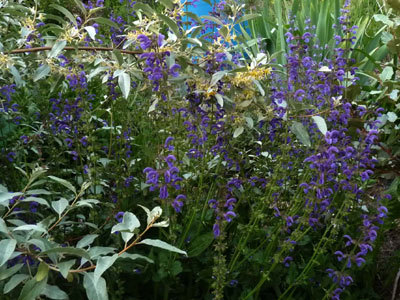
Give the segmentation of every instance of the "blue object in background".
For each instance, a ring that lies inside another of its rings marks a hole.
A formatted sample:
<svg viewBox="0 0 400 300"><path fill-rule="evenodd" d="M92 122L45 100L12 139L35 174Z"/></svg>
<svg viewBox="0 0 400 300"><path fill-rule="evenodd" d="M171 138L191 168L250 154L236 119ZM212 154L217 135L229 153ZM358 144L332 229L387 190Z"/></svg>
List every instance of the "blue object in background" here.
<svg viewBox="0 0 400 300"><path fill-rule="evenodd" d="M199 16L208 15L212 10L212 6L211 6L205 1L199 0L201 1L195 2L196 7L194 7L193 5L187 6L188 12L191 12Z"/></svg>

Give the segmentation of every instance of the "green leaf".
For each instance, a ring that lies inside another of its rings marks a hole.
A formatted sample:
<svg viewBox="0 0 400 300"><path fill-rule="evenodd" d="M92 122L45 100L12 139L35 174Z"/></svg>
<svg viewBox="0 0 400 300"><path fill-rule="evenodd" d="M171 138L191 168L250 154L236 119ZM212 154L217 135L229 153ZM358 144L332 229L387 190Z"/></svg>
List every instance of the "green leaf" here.
<svg viewBox="0 0 400 300"><path fill-rule="evenodd" d="M134 235L133 231L137 228L140 227L140 223L136 216L133 213L129 212L125 212L123 218L122 222L113 226L111 232L112 233L119 231L121 232L123 240L127 243Z"/></svg>
<svg viewBox="0 0 400 300"><path fill-rule="evenodd" d="M77 22L75 18L72 14L72 13L68 11L68 10L61 6L56 4L50 4L50 8L51 7L57 10L62 13L65 17L69 19L69 21L73 23L77 28L78 26Z"/></svg>
<svg viewBox="0 0 400 300"><path fill-rule="evenodd" d="M59 199L61 200L56 201L52 201L51 204L52 207L58 214L60 216L69 204L69 202L64 198Z"/></svg>
<svg viewBox="0 0 400 300"><path fill-rule="evenodd" d="M76 247L79 248L83 248L92 244L95 239L100 235L97 234L90 234L85 236L77 243Z"/></svg>
<svg viewBox="0 0 400 300"><path fill-rule="evenodd" d="M199 18L209 20L221 26L225 26L224 25L221 20L218 19L218 18L211 16L206 15L202 16Z"/></svg>
<svg viewBox="0 0 400 300"><path fill-rule="evenodd" d="M303 124L299 122L295 121L293 121L293 123L291 127L291 131L294 133L301 143L308 147L311 147L311 143L309 135Z"/></svg>
<svg viewBox="0 0 400 300"><path fill-rule="evenodd" d="M19 72L16 68L15 66L11 66L9 69L10 73L14 76L15 84L16 82L17 87L20 87L25 85L25 81L23 81Z"/></svg>
<svg viewBox="0 0 400 300"><path fill-rule="evenodd" d="M155 12L148 4L140 3L142 2L137 2L133 7L134 11L141 10L151 19L152 19L155 13Z"/></svg>
<svg viewBox="0 0 400 300"><path fill-rule="evenodd" d="M144 244L155 247L161 248L169 251L178 253L187 256L187 254L186 252L175 247L163 241L156 239L145 239L138 243L139 244Z"/></svg>
<svg viewBox="0 0 400 300"><path fill-rule="evenodd" d="M27 225L22 225L17 227L12 230L15 231L34 231L46 233L47 231L46 229L41 226L39 225L41 224L36 225L30 224L25 224Z"/></svg>
<svg viewBox="0 0 400 300"><path fill-rule="evenodd" d="M87 251L84 250L79 248L67 247L57 247L41 252L40 254L41 256L55 253L58 254L68 254L77 256L82 257L88 260L90 260L91 259Z"/></svg>
<svg viewBox="0 0 400 300"><path fill-rule="evenodd" d="M212 76L210 83L210 87L211 87L218 83L217 82L223 78L228 72L229 71L219 71L215 73Z"/></svg>
<svg viewBox="0 0 400 300"><path fill-rule="evenodd" d="M69 299L68 295L57 286L47 284L41 294L47 297L48 298L58 300L64 300Z"/></svg>
<svg viewBox="0 0 400 300"><path fill-rule="evenodd" d="M124 258L133 260L140 259L145 260L150 263L154 263L154 261L144 256L137 254L132 254L125 252L119 256L121 257L119 258Z"/></svg>
<svg viewBox="0 0 400 300"><path fill-rule="evenodd" d="M263 16L260 14L247 14L245 15L244 15L235 22L234 24L242 23L246 21L254 19Z"/></svg>
<svg viewBox="0 0 400 300"><path fill-rule="evenodd" d="M393 75L394 74L393 69L392 67L386 66L383 70L381 74L380 73L379 77L382 81L386 81L391 79Z"/></svg>
<svg viewBox="0 0 400 300"><path fill-rule="evenodd" d="M41 281L37 282L35 278L33 278L26 283L23 288L18 299L19 300L35 300L43 291L44 290L47 283L47 277Z"/></svg>
<svg viewBox="0 0 400 300"><path fill-rule="evenodd" d="M169 0L160 0L161 4L167 8L171 10L173 10L174 6L173 2Z"/></svg>
<svg viewBox="0 0 400 300"><path fill-rule="evenodd" d="M327 126L325 121L322 117L318 116L312 116L313 119L321 133L325 136L325 135L327 131Z"/></svg>
<svg viewBox="0 0 400 300"><path fill-rule="evenodd" d="M11 291L23 281L28 278L29 278L29 275L25 274L16 274L5 284L3 292L5 294Z"/></svg>
<svg viewBox="0 0 400 300"><path fill-rule="evenodd" d="M112 253L114 253L116 250L116 248L110 247L104 247L96 246L91 248L90 248L89 252L91 259L96 259L100 256L106 255Z"/></svg>
<svg viewBox="0 0 400 300"><path fill-rule="evenodd" d="M398 117L395 112L388 112L387 115L388 121L393 123L394 122L398 119Z"/></svg>
<svg viewBox="0 0 400 300"><path fill-rule="evenodd" d="M47 201L48 200L42 199L44 198L34 197L26 197L28 198L24 198L20 201L23 202L36 202L42 205L44 205L48 207L50 207L50 206Z"/></svg>
<svg viewBox="0 0 400 300"><path fill-rule="evenodd" d="M9 234L9 231L7 226L4 220L2 220L4 219L0 217L0 232L7 234Z"/></svg>
<svg viewBox="0 0 400 300"><path fill-rule="evenodd" d="M109 256L101 257L97 260L93 278L94 283L96 286L99 279L100 279L102 274L109 268L111 267L118 258L120 256L117 254L112 255L114 256Z"/></svg>
<svg viewBox="0 0 400 300"><path fill-rule="evenodd" d="M0 242L0 266L4 265L12 255L14 251L17 244L17 241L13 239L5 239L1 241Z"/></svg>
<svg viewBox="0 0 400 300"><path fill-rule="evenodd" d="M96 18L90 19L100 24L106 25L111 27L118 28L119 28L119 25L116 23L107 18L102 17L98 17Z"/></svg>
<svg viewBox="0 0 400 300"><path fill-rule="evenodd" d="M74 1L76 5L81 11L83 15L86 15L87 12L84 6L80 0L74 0Z"/></svg>
<svg viewBox="0 0 400 300"><path fill-rule="evenodd" d="M375 21L385 23L383 24L390 26L388 27L393 27L394 24L393 21L391 21L387 15L379 14L375 14L373 17Z"/></svg>
<svg viewBox="0 0 400 300"><path fill-rule="evenodd" d="M188 251L188 256L190 257L194 257L199 255L209 247L214 240L214 236L213 233L206 233L195 238L190 244Z"/></svg>
<svg viewBox="0 0 400 300"><path fill-rule="evenodd" d="M112 52L116 59L120 67L121 66L122 66L124 62L124 60L120 50L116 49L114 49L113 52Z"/></svg>
<svg viewBox="0 0 400 300"><path fill-rule="evenodd" d="M76 190L74 186L72 184L65 180L57 177L55 176L48 176L49 179L50 177L50 179L55 181L61 184L65 187L72 191L76 196Z"/></svg>
<svg viewBox="0 0 400 300"><path fill-rule="evenodd" d="M74 264L75 264L76 260L71 260L63 262L57 264L57 266L59 269L62 276L63 276L66 280L69 273L69 271Z"/></svg>
<svg viewBox="0 0 400 300"><path fill-rule="evenodd" d="M36 281L41 281L48 276L49 271L49 267L46 263L42 262L39 265L37 272L35 276Z"/></svg>
<svg viewBox="0 0 400 300"><path fill-rule="evenodd" d="M7 206L9 205L9 200L10 200L14 197L22 195L23 194L19 192L15 193L4 192L0 192L0 205Z"/></svg>
<svg viewBox="0 0 400 300"><path fill-rule="evenodd" d="M222 108L224 103L224 102L223 98L221 94L215 94L215 99L216 97L218 103Z"/></svg>
<svg viewBox="0 0 400 300"><path fill-rule="evenodd" d="M241 126L237 128L236 128L233 134L233 138L237 138L238 137L243 133L244 129L244 128L245 127Z"/></svg>
<svg viewBox="0 0 400 300"><path fill-rule="evenodd" d="M177 37L180 37L181 35L181 33L177 24L172 19L167 16L162 14L158 14L158 16L172 31Z"/></svg>
<svg viewBox="0 0 400 300"><path fill-rule="evenodd" d="M95 41L96 31L94 27L92 26L87 26L83 28L87 31L87 34L88 32L90 38L94 41Z"/></svg>
<svg viewBox="0 0 400 300"><path fill-rule="evenodd" d="M48 57L51 58L57 57L59 54L65 47L67 43L65 40L59 40L61 41L57 41L53 46L51 50L48 54Z"/></svg>
<svg viewBox="0 0 400 300"><path fill-rule="evenodd" d="M118 83L121 90L124 98L127 99L129 95L131 86L131 80L129 74L128 74L124 72L118 76Z"/></svg>
<svg viewBox="0 0 400 300"><path fill-rule="evenodd" d="M84 278L83 285L86 290L86 294L89 300L108 300L108 296L107 292L106 283L105 279L101 277L98 280L96 285L94 279L94 274L95 273L92 272L84 274Z"/></svg>
<svg viewBox="0 0 400 300"><path fill-rule="evenodd" d="M33 81L35 82L41 79L49 74L51 69L50 68L48 65L44 64L39 67L38 68L33 75Z"/></svg>
<svg viewBox="0 0 400 300"><path fill-rule="evenodd" d="M25 265L21 263L7 269L0 268L0 281L4 280L13 275L21 269L21 268Z"/></svg>

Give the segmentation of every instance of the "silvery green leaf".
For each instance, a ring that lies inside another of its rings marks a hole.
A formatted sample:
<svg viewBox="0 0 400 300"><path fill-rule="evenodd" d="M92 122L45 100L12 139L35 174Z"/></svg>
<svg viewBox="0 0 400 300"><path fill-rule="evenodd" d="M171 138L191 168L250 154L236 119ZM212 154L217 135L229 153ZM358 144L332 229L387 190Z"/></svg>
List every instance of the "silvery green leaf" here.
<svg viewBox="0 0 400 300"><path fill-rule="evenodd" d="M253 119L249 117L245 117L245 119L249 128L252 129L254 125L254 123Z"/></svg>
<svg viewBox="0 0 400 300"><path fill-rule="evenodd" d="M57 57L60 53L65 47L67 43L65 40L60 40L62 41L57 41L53 46L51 50L48 54L48 57L51 58Z"/></svg>
<svg viewBox="0 0 400 300"><path fill-rule="evenodd" d="M90 234L85 236L77 243L76 247L79 248L83 248L92 244L95 239L100 235L97 234Z"/></svg>
<svg viewBox="0 0 400 300"><path fill-rule="evenodd" d="M106 247L96 246L91 248L90 247L89 251L88 251L91 258L92 259L96 259L100 256L107 255L116 251L116 248L110 247Z"/></svg>
<svg viewBox="0 0 400 300"><path fill-rule="evenodd" d="M120 256L117 254L112 255L114 256L107 256L101 257L97 260L93 278L94 283L96 286L99 279L100 279L102 274L109 268L111 267L118 258Z"/></svg>
<svg viewBox="0 0 400 300"><path fill-rule="evenodd" d="M152 226L155 227L168 227L169 225L169 219L159 222L153 224Z"/></svg>
<svg viewBox="0 0 400 300"><path fill-rule="evenodd" d="M44 198L34 197L26 197L28 198L24 198L20 201L23 202L36 202L40 204L45 206L50 207L50 206L47 201L48 200L42 199Z"/></svg>
<svg viewBox="0 0 400 300"><path fill-rule="evenodd" d="M292 132L294 133L301 143L308 147L312 146L311 145L311 143L309 135L303 124L299 122L295 121L293 121L293 123L291 127Z"/></svg>
<svg viewBox="0 0 400 300"><path fill-rule="evenodd" d="M257 87L259 91L262 96L265 96L265 92L261 85L259 81L254 79L253 82Z"/></svg>
<svg viewBox="0 0 400 300"><path fill-rule="evenodd" d="M82 257L88 259L86 260L90 260L90 256L86 250L78 248L70 247L56 247L45 251L41 252L42 255L46 255L55 253L58 254L67 254Z"/></svg>
<svg viewBox="0 0 400 300"><path fill-rule="evenodd" d="M7 193L8 191L8 190L5 186L0 184L0 194L3 193Z"/></svg>
<svg viewBox="0 0 400 300"><path fill-rule="evenodd" d="M393 99L391 100L397 101L398 95L399 90L398 89L394 89L394 91L393 89L389 95L390 99Z"/></svg>
<svg viewBox="0 0 400 300"><path fill-rule="evenodd" d="M29 275L25 274L16 274L5 284L3 292L5 294L11 291L23 281L28 278L29 278Z"/></svg>
<svg viewBox="0 0 400 300"><path fill-rule="evenodd" d="M137 254L132 254L125 252L119 256L121 257L119 258L125 258L133 260L140 259L146 260L146 261L150 263L154 263L154 261L144 256Z"/></svg>
<svg viewBox="0 0 400 300"><path fill-rule="evenodd" d="M122 93L125 99L127 99L129 95L130 91L131 83L130 75L124 72L118 76L118 83Z"/></svg>
<svg viewBox="0 0 400 300"><path fill-rule="evenodd" d="M57 264L58 269L59 269L62 276L66 279L68 275L69 271L74 264L75 264L76 260L71 260L63 262Z"/></svg>
<svg viewBox="0 0 400 300"><path fill-rule="evenodd" d="M22 290L18 299L19 300L34 300L42 293L46 286L48 277L46 276L43 280L39 281L36 280L36 278L33 278L27 282L25 284Z"/></svg>
<svg viewBox="0 0 400 300"><path fill-rule="evenodd" d="M24 86L25 84L25 82L23 81L19 72L15 67L16 66L11 66L9 69L11 74L13 75L15 82L18 88L19 87Z"/></svg>
<svg viewBox="0 0 400 300"><path fill-rule="evenodd" d="M327 126L325 121L322 117L318 116L312 116L313 119L321 133L325 136L325 135L327 131Z"/></svg>
<svg viewBox="0 0 400 300"><path fill-rule="evenodd" d="M217 100L218 104L222 107L223 107L224 101L222 95L221 95L217 93L216 95L215 93L215 97Z"/></svg>
<svg viewBox="0 0 400 300"><path fill-rule="evenodd" d="M100 201L96 199L83 199L76 202L76 207L82 206L86 206L92 208L93 208L93 205L91 204L96 204L100 203Z"/></svg>
<svg viewBox="0 0 400 300"><path fill-rule="evenodd" d="M376 14L372 17L374 17L375 21L381 22L390 27L392 27L394 23L393 24L393 20L392 22L387 15L380 14Z"/></svg>
<svg viewBox="0 0 400 300"><path fill-rule="evenodd" d="M229 71L221 71L214 73L212 76L210 83L210 87L214 86L217 82L223 78L228 72Z"/></svg>
<svg viewBox="0 0 400 300"><path fill-rule="evenodd" d="M74 186L69 182L68 181L61 178L59 178L55 176L48 176L49 179L50 177L50 179L55 181L61 184L65 187L72 191L76 196L76 190Z"/></svg>
<svg viewBox="0 0 400 300"><path fill-rule="evenodd" d="M388 66L386 66L383 70L381 74L379 76L382 81L386 81L391 79L394 73L393 68Z"/></svg>
<svg viewBox="0 0 400 300"><path fill-rule="evenodd" d="M42 291L41 295L43 295L50 299L61 300L65 300L69 299L68 295L57 286L47 284L43 291Z"/></svg>
<svg viewBox="0 0 400 300"><path fill-rule="evenodd" d="M89 300L108 300L108 296L107 292L106 283L105 279L101 277L98 280L96 285L94 279L94 273L92 272L88 272L90 273L85 273L84 278L83 285L86 291L86 294Z"/></svg>
<svg viewBox="0 0 400 300"><path fill-rule="evenodd" d="M184 255L187 256L187 254L186 252L175 247L163 241L156 239L145 239L138 243L139 244L145 244L151 246L160 248L173 252L179 253Z"/></svg>
<svg viewBox="0 0 400 300"><path fill-rule="evenodd" d="M15 231L34 231L46 233L47 232L46 229L41 226L37 225L29 224L25 224L27 225L22 225L17 227L12 230Z"/></svg>
<svg viewBox="0 0 400 300"><path fill-rule="evenodd" d="M51 204L52 208L57 212L60 217L61 215L69 204L68 200L64 199L66 198L61 198L60 200L56 201L52 201Z"/></svg>
<svg viewBox="0 0 400 300"><path fill-rule="evenodd" d="M9 231L5 222L3 219L3 218L0 217L0 232L7 234L9 233Z"/></svg>
<svg viewBox="0 0 400 300"><path fill-rule="evenodd" d="M120 231L123 239L126 244L134 235L134 233L133 233L136 228L140 227L140 223L136 216L130 212L125 212L122 222L113 226L112 229L111 233L113 233L117 231Z"/></svg>
<svg viewBox="0 0 400 300"><path fill-rule="evenodd" d="M9 200L10 200L14 197L22 195L22 193L18 192L14 193L4 192L0 192L0 205L7 206L9 205Z"/></svg>
<svg viewBox="0 0 400 300"><path fill-rule="evenodd" d="M25 193L28 195L51 195L52 193L44 189L33 189L35 190L30 190Z"/></svg>
<svg viewBox="0 0 400 300"><path fill-rule="evenodd" d="M244 130L244 128L245 127L241 126L237 128L236 128L233 135L233 138L236 138L242 134Z"/></svg>
<svg viewBox="0 0 400 300"><path fill-rule="evenodd" d="M12 255L14 251L17 244L17 241L13 239L4 239L0 241L0 267L6 263Z"/></svg>
<svg viewBox="0 0 400 300"><path fill-rule="evenodd" d="M83 28L86 30L90 37L93 41L95 40L96 32L95 28L92 26L87 26Z"/></svg>
<svg viewBox="0 0 400 300"><path fill-rule="evenodd" d="M41 79L46 76L50 73L50 68L49 66L45 64L46 65L42 65L39 67L38 68L33 75L33 81L35 82Z"/></svg>
<svg viewBox="0 0 400 300"><path fill-rule="evenodd" d="M24 265L25 264L21 263L7 269L5 264L4 266L0 268L0 281L4 280L13 275L21 269Z"/></svg>
<svg viewBox="0 0 400 300"><path fill-rule="evenodd" d="M394 122L399 118L397 116L396 113L392 112L388 112L387 115L388 121L393 123Z"/></svg>

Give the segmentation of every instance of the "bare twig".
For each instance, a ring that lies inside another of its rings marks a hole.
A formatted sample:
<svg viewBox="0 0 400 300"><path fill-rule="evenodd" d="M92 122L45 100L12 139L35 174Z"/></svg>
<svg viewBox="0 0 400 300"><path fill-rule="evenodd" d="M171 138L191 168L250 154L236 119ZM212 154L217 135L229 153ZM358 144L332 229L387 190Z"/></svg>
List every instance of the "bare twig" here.
<svg viewBox="0 0 400 300"><path fill-rule="evenodd" d="M396 298L396 296L398 283L400 276L400 268L399 271L397 273L395 280L392 294L392 298L390 299L395 300Z"/></svg>

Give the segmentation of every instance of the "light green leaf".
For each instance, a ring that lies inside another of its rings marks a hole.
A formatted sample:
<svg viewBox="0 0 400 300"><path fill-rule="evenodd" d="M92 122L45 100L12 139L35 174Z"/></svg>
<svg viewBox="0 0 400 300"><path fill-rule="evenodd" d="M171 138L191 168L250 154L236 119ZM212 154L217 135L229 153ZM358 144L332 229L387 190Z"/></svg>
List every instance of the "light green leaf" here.
<svg viewBox="0 0 400 300"><path fill-rule="evenodd" d="M10 73L14 76L15 84L16 82L17 87L20 87L25 85L25 81L23 81L20 74L18 70L15 66L11 66L9 69Z"/></svg>
<svg viewBox="0 0 400 300"><path fill-rule="evenodd" d="M74 0L74 1L76 5L81 11L83 15L86 15L86 10L84 6L80 0Z"/></svg>
<svg viewBox="0 0 400 300"><path fill-rule="evenodd" d="M5 222L3 219L3 218L0 217L0 232L7 234L9 234L9 231Z"/></svg>
<svg viewBox="0 0 400 300"><path fill-rule="evenodd" d="M49 267L46 263L42 262L39 265L37 272L35 276L36 281L41 281L47 277L49 272Z"/></svg>
<svg viewBox="0 0 400 300"><path fill-rule="evenodd" d="M47 297L48 298L58 300L64 300L69 299L68 295L57 286L47 284L41 294Z"/></svg>
<svg viewBox="0 0 400 300"><path fill-rule="evenodd" d="M129 74L128 74L124 72L118 76L118 83L124 98L127 99L129 95L131 86L131 80Z"/></svg>
<svg viewBox="0 0 400 300"><path fill-rule="evenodd" d="M247 14L245 15L244 15L235 22L235 24L241 23L246 21L254 19L263 16L260 14Z"/></svg>
<svg viewBox="0 0 400 300"><path fill-rule="evenodd" d="M54 253L59 254L68 254L85 258L90 261L90 257L87 251L84 250L79 248L67 247L57 247L41 252L40 254L41 256L50 254Z"/></svg>
<svg viewBox="0 0 400 300"><path fill-rule="evenodd" d="M92 208L93 208L93 205L91 204L96 204L100 203L100 201L96 199L84 199L80 200L76 203L76 207L82 206L86 206Z"/></svg>
<svg viewBox="0 0 400 300"><path fill-rule="evenodd" d="M125 212L122 222L113 226L112 229L111 233L113 233L120 230L123 240L127 243L134 235L133 231L137 228L140 227L140 223L136 216L130 212Z"/></svg>
<svg viewBox="0 0 400 300"><path fill-rule="evenodd" d="M376 14L373 16L375 21L381 22L390 27L393 27L394 24L393 21L391 21L387 15L380 14Z"/></svg>
<svg viewBox="0 0 400 300"><path fill-rule="evenodd" d="M327 126L325 121L322 117L318 116L312 116L313 119L321 133L325 136L325 135L327 131Z"/></svg>
<svg viewBox="0 0 400 300"><path fill-rule="evenodd" d="M4 192L0 192L0 205L7 206L9 205L9 200L10 200L14 197L22 195L23 194L19 192L15 193Z"/></svg>
<svg viewBox="0 0 400 300"><path fill-rule="evenodd" d="M146 261L150 263L154 263L154 261L144 256L137 254L132 254L125 252L119 256L121 257L119 258L124 258L133 260L140 259L146 260Z"/></svg>
<svg viewBox="0 0 400 300"><path fill-rule="evenodd" d="M152 19L155 13L155 12L148 4L140 3L142 2L137 2L133 7L134 11L141 10L151 19Z"/></svg>
<svg viewBox="0 0 400 300"><path fill-rule="evenodd" d="M93 19L92 20L100 24L106 25L111 27L118 28L119 28L119 25L116 23L107 18L102 17L98 17Z"/></svg>
<svg viewBox="0 0 400 300"><path fill-rule="evenodd" d="M225 26L224 25L222 22L222 21L217 18L212 16L205 15L200 17L201 19L205 19L213 22L221 26Z"/></svg>
<svg viewBox="0 0 400 300"><path fill-rule="evenodd" d="M249 117L245 117L245 119L249 128L252 129L254 125L254 123L253 119Z"/></svg>
<svg viewBox="0 0 400 300"><path fill-rule="evenodd" d="M244 129L244 128L245 127L241 126L237 128L236 128L233 134L233 138L237 138L238 137L243 133Z"/></svg>
<svg viewBox="0 0 400 300"><path fill-rule="evenodd" d="M398 119L398 115L397 117L396 113L392 112L389 112L387 113L388 121L393 123L394 122Z"/></svg>
<svg viewBox="0 0 400 300"><path fill-rule="evenodd" d="M172 19L167 16L162 14L158 14L158 16L172 31L177 37L181 36L181 33L177 24Z"/></svg>
<svg viewBox="0 0 400 300"><path fill-rule="evenodd" d="M391 99L395 101L397 101L398 97L399 90L398 89L394 89L389 95L390 99Z"/></svg>
<svg viewBox="0 0 400 300"><path fill-rule="evenodd" d="M4 280L13 275L21 269L21 268L25 265L21 263L7 269L6 270L6 266L2 267L0 270L0 281Z"/></svg>
<svg viewBox="0 0 400 300"><path fill-rule="evenodd" d="M90 37L93 41L95 40L96 32L95 28L92 26L87 26L83 28L86 30Z"/></svg>
<svg viewBox="0 0 400 300"><path fill-rule="evenodd" d="M26 197L28 198L24 198L20 201L23 202L36 202L42 205L44 205L48 207L50 207L50 206L47 201L48 200L42 199L44 198L32 197Z"/></svg>
<svg viewBox="0 0 400 300"><path fill-rule="evenodd" d="M3 292L5 294L11 291L23 281L28 278L29 278L29 275L25 274L16 274L5 284Z"/></svg>
<svg viewBox="0 0 400 300"><path fill-rule="evenodd" d="M224 102L223 98L221 94L216 94L215 97L217 100L218 104L222 107L223 107Z"/></svg>
<svg viewBox="0 0 400 300"><path fill-rule="evenodd" d="M89 252L91 259L96 259L100 256L107 255L116 251L116 248L110 247L106 247L96 246L91 248L90 248Z"/></svg>
<svg viewBox="0 0 400 300"><path fill-rule="evenodd" d="M294 133L301 143L308 147L312 146L311 145L311 143L309 135L303 124L299 122L295 121L294 121L291 127L292 132Z"/></svg>
<svg viewBox="0 0 400 300"><path fill-rule="evenodd" d="M169 0L160 0L161 4L165 6L167 8L171 10L173 10L174 6L173 2Z"/></svg>
<svg viewBox="0 0 400 300"><path fill-rule="evenodd" d="M37 225L29 224L25 224L27 225L22 225L17 227L12 230L15 231L34 231L46 233L47 232L46 229L41 226Z"/></svg>
<svg viewBox="0 0 400 300"><path fill-rule="evenodd" d="M169 251L178 253L187 256L187 254L186 252L175 247L163 241L156 239L145 239L138 243L139 244L144 244L155 247L161 248Z"/></svg>
<svg viewBox="0 0 400 300"><path fill-rule="evenodd" d="M75 264L76 260L71 260L63 262L57 264L57 266L59 269L62 276L66 279L69 273L69 271L74 264Z"/></svg>
<svg viewBox="0 0 400 300"><path fill-rule="evenodd" d="M77 243L76 247L79 248L83 248L92 244L95 239L100 235L97 234L90 234L85 236Z"/></svg>
<svg viewBox="0 0 400 300"><path fill-rule="evenodd" d="M48 54L48 57L51 58L57 57L59 54L65 47L67 43L65 40L59 40L61 41L57 41L53 46L51 50Z"/></svg>
<svg viewBox="0 0 400 300"><path fill-rule="evenodd" d="M76 195L76 190L74 186L69 182L66 180L59 178L55 176L49 176L47 177L61 184L70 190Z"/></svg>
<svg viewBox="0 0 400 300"><path fill-rule="evenodd" d="M217 82L223 78L228 72L229 71L221 71L214 73L212 76L210 83L210 87L214 86Z"/></svg>
<svg viewBox="0 0 400 300"><path fill-rule="evenodd" d="M394 74L393 69L392 67L386 66L383 70L381 74L379 76L382 81L386 81L391 79L393 75Z"/></svg>
<svg viewBox="0 0 400 300"><path fill-rule="evenodd" d="M72 13L68 11L68 10L61 6L56 4L50 4L50 7L52 7L62 13L65 17L69 19L69 21L73 23L77 28L78 26L77 22L75 18L72 14Z"/></svg>
<svg viewBox="0 0 400 300"><path fill-rule="evenodd" d="M61 200L56 201L52 201L51 204L52 208L57 212L60 217L61 215L69 204L69 202L64 198L59 199Z"/></svg>
<svg viewBox="0 0 400 300"><path fill-rule="evenodd" d="M86 294L89 300L108 300L108 296L107 292L106 283L105 279L101 277L98 280L96 285L94 279L94 274L95 273L92 272L84 274L84 278L83 285L86 290Z"/></svg>
<svg viewBox="0 0 400 300"><path fill-rule="evenodd" d="M33 278L26 283L23 288L18 299L19 300L35 300L43 291L44 290L47 283L47 278L46 276L43 280L38 282L35 278Z"/></svg>
<svg viewBox="0 0 400 300"><path fill-rule="evenodd" d="M99 279L100 279L102 274L109 268L111 267L118 258L120 256L117 254L112 255L114 256L109 256L101 257L97 260L93 278L94 283L96 286Z"/></svg>
<svg viewBox="0 0 400 300"><path fill-rule="evenodd" d="M35 82L41 79L46 76L50 73L50 67L48 65L44 64L45 65L42 65L37 69L33 75L33 81Z"/></svg>
<svg viewBox="0 0 400 300"><path fill-rule="evenodd" d="M5 239L1 241L0 242L0 266L4 265L12 255L14 251L17 244L17 241L13 239Z"/></svg>

